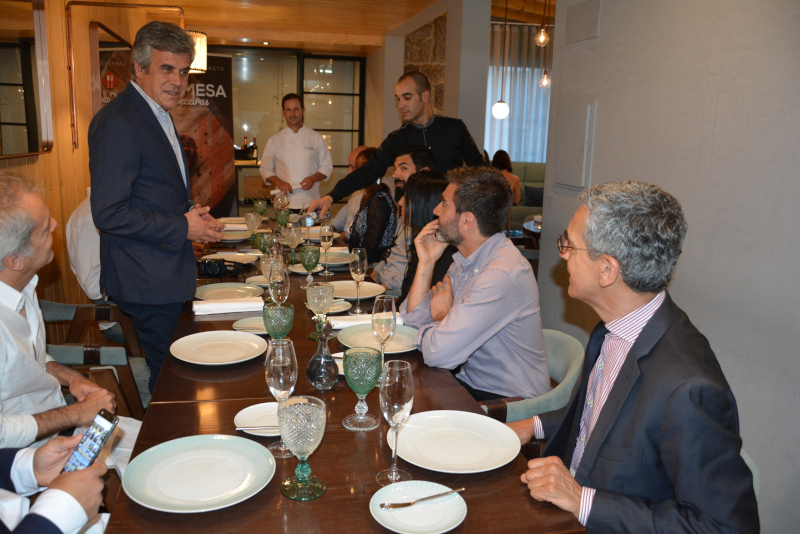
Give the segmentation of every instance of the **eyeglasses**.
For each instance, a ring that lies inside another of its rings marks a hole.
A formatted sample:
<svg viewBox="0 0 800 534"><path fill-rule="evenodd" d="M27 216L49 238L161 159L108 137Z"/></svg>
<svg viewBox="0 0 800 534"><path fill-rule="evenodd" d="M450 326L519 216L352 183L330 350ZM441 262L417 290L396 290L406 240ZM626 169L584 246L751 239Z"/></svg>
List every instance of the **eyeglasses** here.
<svg viewBox="0 0 800 534"><path fill-rule="evenodd" d="M557 241L557 246L560 254L565 254L571 250L588 250L583 248L577 248L570 245L568 239L563 235L559 235Z"/></svg>

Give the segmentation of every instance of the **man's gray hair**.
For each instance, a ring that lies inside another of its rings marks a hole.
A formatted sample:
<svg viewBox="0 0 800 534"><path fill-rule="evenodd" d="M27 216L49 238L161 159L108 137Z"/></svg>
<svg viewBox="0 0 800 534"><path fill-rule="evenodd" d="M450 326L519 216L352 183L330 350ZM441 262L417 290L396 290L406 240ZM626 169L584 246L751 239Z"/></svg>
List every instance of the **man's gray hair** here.
<svg viewBox="0 0 800 534"><path fill-rule="evenodd" d="M194 57L194 42L191 36L178 26L170 23L155 21L147 24L138 30L132 49L132 57L133 61L130 66L131 72L135 76L134 62L148 72L152 61L152 50L156 49L163 52L168 52L181 55L187 53L192 61Z"/></svg>
<svg viewBox="0 0 800 534"><path fill-rule="evenodd" d="M666 288L681 251L687 228L687 224L680 204L673 196L656 186L641 182L627 181L600 184L580 194L577 199L588 208L588 217L583 233L583 238L589 255L594 261L603 253L613 257L619 262L622 278L626 285L638 293L658 292Z"/></svg>
<svg viewBox="0 0 800 534"><path fill-rule="evenodd" d="M38 188L36 183L28 176L22 173L14 171L1 171L0 176L0 270L5 269L4 259L13 256L29 256L34 252L30 242L35 226L35 221L20 205L23 195L30 193L35 193Z"/></svg>

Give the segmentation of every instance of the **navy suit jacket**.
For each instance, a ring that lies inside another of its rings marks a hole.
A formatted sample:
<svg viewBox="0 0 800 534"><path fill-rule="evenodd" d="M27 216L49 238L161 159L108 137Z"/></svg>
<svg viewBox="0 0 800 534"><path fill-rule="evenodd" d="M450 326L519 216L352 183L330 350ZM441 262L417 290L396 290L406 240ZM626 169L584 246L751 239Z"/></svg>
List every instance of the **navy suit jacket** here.
<svg viewBox="0 0 800 534"><path fill-rule="evenodd" d="M12 533L16 534L61 534L61 530L50 521L42 516L35 514L27 514L15 529L12 531L7 528L5 524L0 521L0 534ZM12 492L16 492L15 488L10 475L14 459L19 449L0 449L0 489Z"/></svg>
<svg viewBox="0 0 800 534"><path fill-rule="evenodd" d="M188 222L184 214L193 206L173 149L152 109L131 83L125 90L98 112L91 122L88 133L92 190L91 197L93 220L100 233L101 288L108 295L130 302L144 304L162 304L192 300L196 287L196 269L191 242L187 241Z"/></svg>
<svg viewBox="0 0 800 534"><path fill-rule="evenodd" d="M580 485L597 489L587 524L587 532L660 532L726 532L747 533L759 531L759 519L751 472L740 456L741 447L736 402L707 340L668 296L642 331L628 354L589 439L574 478ZM588 380L603 341L589 342L583 371L570 403L560 410L541 415L541 419L548 442L541 456L559 456L566 466L570 466L585 401Z"/></svg>

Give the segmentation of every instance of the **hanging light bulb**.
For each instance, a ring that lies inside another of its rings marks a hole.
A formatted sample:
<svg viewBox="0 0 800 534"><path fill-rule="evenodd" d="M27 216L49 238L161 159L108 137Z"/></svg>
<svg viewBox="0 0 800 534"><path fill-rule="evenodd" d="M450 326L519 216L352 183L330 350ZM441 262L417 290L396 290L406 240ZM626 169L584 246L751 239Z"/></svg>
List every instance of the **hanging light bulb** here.
<svg viewBox="0 0 800 534"><path fill-rule="evenodd" d="M492 110L492 114L496 119L501 120L506 118L509 114L510 109L507 103L501 100L493 105Z"/></svg>
<svg viewBox="0 0 800 534"><path fill-rule="evenodd" d="M545 46L549 43L549 39L550 39L549 35L543 26L537 34L534 39L537 46L541 47Z"/></svg>
<svg viewBox="0 0 800 534"><path fill-rule="evenodd" d="M547 73L547 72L546 68L543 75L540 79L539 82L539 86L542 88L546 88L550 87L551 83L551 80Z"/></svg>

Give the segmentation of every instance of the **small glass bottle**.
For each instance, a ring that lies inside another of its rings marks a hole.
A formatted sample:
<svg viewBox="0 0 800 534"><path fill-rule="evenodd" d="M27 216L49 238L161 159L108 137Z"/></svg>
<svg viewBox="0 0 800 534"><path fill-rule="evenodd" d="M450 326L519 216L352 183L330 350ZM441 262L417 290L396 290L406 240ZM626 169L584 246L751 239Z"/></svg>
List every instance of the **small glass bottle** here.
<svg viewBox="0 0 800 534"><path fill-rule="evenodd" d="M339 377L338 367L330 352L328 345L328 340L332 330L331 323L325 319L324 326L321 318L315 318L317 325L317 334L318 346L314 355L307 366L306 373L307 378L313 387L321 391L326 391L334 387L338 381Z"/></svg>

